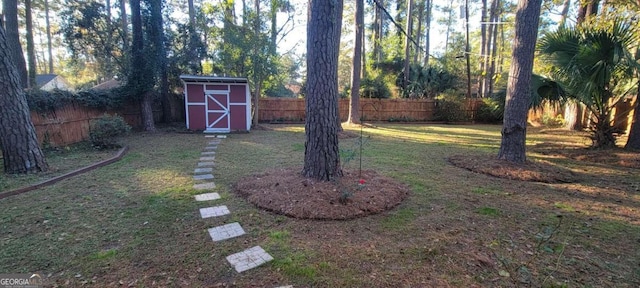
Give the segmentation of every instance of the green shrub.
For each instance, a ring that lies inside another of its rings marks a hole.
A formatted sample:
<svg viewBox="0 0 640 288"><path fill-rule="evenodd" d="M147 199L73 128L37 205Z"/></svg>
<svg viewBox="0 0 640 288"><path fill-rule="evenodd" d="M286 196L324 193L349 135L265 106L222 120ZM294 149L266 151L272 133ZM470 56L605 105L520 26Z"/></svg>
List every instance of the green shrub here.
<svg viewBox="0 0 640 288"><path fill-rule="evenodd" d="M384 79L381 75L374 77L370 77L362 79L361 83L360 92L360 97L365 98L382 98L386 99L391 97L391 93Z"/></svg>
<svg viewBox="0 0 640 288"><path fill-rule="evenodd" d="M121 136L129 132L131 128L120 115L108 115L106 114L101 117L92 121L90 128L90 140L94 146L103 149L120 147L116 140Z"/></svg>
<svg viewBox="0 0 640 288"><path fill-rule="evenodd" d="M464 107L464 103L458 101L452 100L441 99L436 101L436 108L434 114L434 121L455 122L465 121L469 120Z"/></svg>
<svg viewBox="0 0 640 288"><path fill-rule="evenodd" d="M464 100L464 96L453 89L447 90L436 99L436 104L434 114L434 120L436 121L453 122L468 121L469 118L465 110Z"/></svg>
<svg viewBox="0 0 640 288"><path fill-rule="evenodd" d="M487 123L499 123L503 120L504 110L504 106L496 100L491 98L483 98L481 103L478 108L476 113L475 120L480 122Z"/></svg>

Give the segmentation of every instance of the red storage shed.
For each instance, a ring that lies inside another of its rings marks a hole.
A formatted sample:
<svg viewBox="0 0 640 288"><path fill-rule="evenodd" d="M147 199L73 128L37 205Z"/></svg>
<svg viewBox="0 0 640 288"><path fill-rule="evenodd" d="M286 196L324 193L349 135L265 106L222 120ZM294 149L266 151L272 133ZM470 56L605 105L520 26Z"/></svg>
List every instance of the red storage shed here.
<svg viewBox="0 0 640 288"><path fill-rule="evenodd" d="M233 131L249 131L251 124L251 98L247 78L181 75L180 78L184 84L184 89L186 116L186 123L187 129L194 130L202 130L213 133L227 133Z"/></svg>

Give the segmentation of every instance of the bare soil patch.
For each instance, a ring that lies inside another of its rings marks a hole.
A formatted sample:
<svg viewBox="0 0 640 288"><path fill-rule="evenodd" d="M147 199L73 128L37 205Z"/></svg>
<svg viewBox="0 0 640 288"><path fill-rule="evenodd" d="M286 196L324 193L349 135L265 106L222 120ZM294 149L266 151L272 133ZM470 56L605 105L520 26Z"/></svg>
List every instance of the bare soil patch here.
<svg viewBox="0 0 640 288"><path fill-rule="evenodd" d="M538 161L528 161L523 164L519 164L497 159L496 155L476 155L472 156L464 155L453 155L448 158L448 161L455 166L475 172L484 174L500 178L504 178L514 180L549 183L570 183L576 181L576 175L569 170L555 165L549 162L537 160Z"/></svg>
<svg viewBox="0 0 640 288"><path fill-rule="evenodd" d="M391 178L381 175L374 171L368 170L362 171L362 177L358 177L358 171L344 171L344 176L336 181L317 181L305 178L299 172L298 167L273 170L260 174L250 176L239 181L235 187L236 192L253 204L260 208L280 214L302 219L337 220L352 219L382 212L393 208L403 201L409 193L409 188ZM361 180L365 181L361 185Z"/></svg>

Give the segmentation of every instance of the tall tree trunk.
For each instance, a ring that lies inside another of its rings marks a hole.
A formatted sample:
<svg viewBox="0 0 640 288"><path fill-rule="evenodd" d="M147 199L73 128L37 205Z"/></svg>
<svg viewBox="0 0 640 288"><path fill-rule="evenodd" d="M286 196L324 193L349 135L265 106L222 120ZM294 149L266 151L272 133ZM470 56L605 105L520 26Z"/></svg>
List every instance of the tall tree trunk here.
<svg viewBox="0 0 640 288"><path fill-rule="evenodd" d="M153 97L147 77L151 77L147 68L148 63L146 62L144 52L144 44L141 13L140 8L140 0L130 0L132 29L132 41L131 50L132 48L131 59L132 64L131 71L131 79L133 79L131 85L135 85L135 88L142 94L141 101L141 113L142 123L144 131L154 132L155 128L152 107Z"/></svg>
<svg viewBox="0 0 640 288"><path fill-rule="evenodd" d="M151 0L150 2L149 8L151 12L151 25L150 29L153 34L152 38L155 53L154 58L155 65L151 66L157 68L150 73L157 73L159 93L163 111L162 118L163 122L168 123L172 122L174 119L172 113L173 113L172 104L169 93L169 85L168 80L167 65L166 61L167 57L164 38L164 24L162 11L163 7L163 0Z"/></svg>
<svg viewBox="0 0 640 288"><path fill-rule="evenodd" d="M262 85L263 80L261 76L262 73L257 71L260 70L258 63L254 63L254 82L255 86L254 97L254 102L253 106L254 110L253 125L257 126L259 122L259 100L261 95L261 91ZM254 28L253 26L256 40L260 35L260 30L261 26L260 17L260 0L255 0L254 3L255 14ZM258 52L259 54L258 47L253 46L253 52L257 59Z"/></svg>
<svg viewBox="0 0 640 288"><path fill-rule="evenodd" d="M485 89L485 83L483 78L486 74L489 60L487 55L488 53L488 31L491 29L487 29L488 22L491 22L487 19L488 15L487 11L488 7L487 4L487 0L481 0L482 4L481 13L481 22L480 26L481 30L481 51L480 55L479 68L480 72L478 76L478 89L477 93L480 98L486 97L484 96Z"/></svg>
<svg viewBox="0 0 640 288"><path fill-rule="evenodd" d="M279 9L278 2L278 0L271 0L270 15L271 19L270 40L271 44L274 48L274 50L277 45L277 13Z"/></svg>
<svg viewBox="0 0 640 288"><path fill-rule="evenodd" d="M372 51L374 62L378 63L382 61L382 52L381 45L383 30L383 23L384 15L381 7L379 6L384 6L385 0L377 0L374 10L373 35L373 49Z"/></svg>
<svg viewBox="0 0 640 288"><path fill-rule="evenodd" d="M633 118L629 133L627 142L624 149L635 150L640 150L640 90L640 83L638 83L637 92L635 100L635 106L633 114ZM640 60L640 46L636 50L636 60ZM636 71L637 75L640 76L640 71Z"/></svg>
<svg viewBox="0 0 640 288"><path fill-rule="evenodd" d="M242 16L243 14L242 25L244 27L246 27L247 23L248 10L246 2L246 0L242 0Z"/></svg>
<svg viewBox="0 0 640 288"><path fill-rule="evenodd" d="M413 0L407 0L407 15L406 30L405 30L407 34L405 38L404 67L404 72L403 91L407 94L407 88L409 84L410 78L410 58L411 42L410 38L412 34L412 27L413 25L412 20ZM408 93L407 96L411 96Z"/></svg>
<svg viewBox="0 0 640 288"><path fill-rule="evenodd" d="M429 64L430 52L430 38L432 11L432 0L426 0L425 7L426 11L425 30L425 53L423 61L423 66L428 68Z"/></svg>
<svg viewBox="0 0 640 288"><path fill-rule="evenodd" d="M22 88L27 88L29 83L26 63L21 45L20 46L18 17L17 0L3 0L3 11L5 18L4 26L6 30L6 37L7 45L18 72L18 79Z"/></svg>
<svg viewBox="0 0 640 288"><path fill-rule="evenodd" d="M0 25L0 92L0 116L0 141L3 157L4 171L11 174L44 171L48 170L48 166L44 156L39 146L35 130L25 96L19 80L19 76L10 51L5 34L4 28Z"/></svg>
<svg viewBox="0 0 640 288"><path fill-rule="evenodd" d="M26 34L26 40L28 63L28 77L29 87L33 88L37 88L36 77L37 71L37 67L35 49L33 31L33 24L31 4L31 0L25 0L25 12Z"/></svg>
<svg viewBox="0 0 640 288"><path fill-rule="evenodd" d="M105 68L102 74L107 78L102 80L112 79L114 75L114 69L112 64L113 50L113 35L111 11L111 0L105 0L106 16L106 22L107 30L109 33L106 38L105 49L106 53L109 54L105 58Z"/></svg>
<svg viewBox="0 0 640 288"><path fill-rule="evenodd" d="M513 58L510 69L508 81L502 137L498 158L511 162L522 163L526 162L526 133L527 117L531 91L530 87L535 49L541 5L541 0L518 0L515 22L515 35L513 45Z"/></svg>
<svg viewBox="0 0 640 288"><path fill-rule="evenodd" d="M259 123L259 100L261 95L260 92L262 87L261 86L262 82L256 82L255 87L253 99L253 113L252 124L255 128Z"/></svg>
<svg viewBox="0 0 640 288"><path fill-rule="evenodd" d="M505 36L504 25L498 25L500 30L500 50L498 56L497 54L499 64L497 66L498 70L497 72L498 74L502 74L504 69L504 61L505 41ZM502 23L503 22L505 21L504 16L500 17ZM502 8L500 8L501 10L502 12Z"/></svg>
<svg viewBox="0 0 640 288"><path fill-rule="evenodd" d="M360 88L361 64L363 42L362 44L363 37L362 37L364 26L364 0L355 0L356 4L355 21L355 36L351 80L351 90L350 105L348 121L351 124L359 124L360 122L359 108L360 96L359 92Z"/></svg>
<svg viewBox="0 0 640 288"><path fill-rule="evenodd" d="M564 28L566 25L566 21L570 7L570 0L564 0L560 17L561 17L559 23L559 28Z"/></svg>
<svg viewBox="0 0 640 288"><path fill-rule="evenodd" d="M465 0L465 31L466 35L465 42L465 55L466 63L467 85L467 95L466 93L467 98L471 98L471 79L470 58L470 54L469 31L469 0Z"/></svg>
<svg viewBox="0 0 640 288"><path fill-rule="evenodd" d="M492 50L490 54L490 65L488 74L485 80L488 86L487 92L484 94L489 96L493 95L493 87L494 83L493 79L496 71L496 58L498 57L497 52L498 52L497 47L498 29L499 25L496 23L492 25L491 44ZM499 14L501 9L499 9L500 5L500 0L494 0L495 4L496 2L495 8L494 15L491 19L492 22L499 22Z"/></svg>
<svg viewBox="0 0 640 288"><path fill-rule="evenodd" d="M362 48L361 57L362 61L361 65L362 69L361 74L361 78L365 78L367 77L366 56L366 40L364 28L364 23L363 25L363 31L361 34ZM363 24L364 22L364 17L362 22ZM364 16L364 11L363 13L363 18Z"/></svg>
<svg viewBox="0 0 640 288"><path fill-rule="evenodd" d="M447 26L445 36L445 47L444 51L445 55L448 51L449 45L449 38L452 26L454 14L453 16L453 6L454 0L450 0L448 8L449 8L447 23Z"/></svg>
<svg viewBox="0 0 640 288"><path fill-rule="evenodd" d="M126 0L119 0L121 23L121 27L123 35L122 34L123 47L123 51L128 51L129 49L128 36L128 26L127 22L126 5Z"/></svg>
<svg viewBox="0 0 640 288"><path fill-rule="evenodd" d="M423 21L424 5L424 0L420 0L419 4L417 5L418 13L418 21L416 35L416 42L419 46L421 42L422 25ZM418 59L421 53L419 53L419 47L416 47L416 50L413 56L413 63L415 64L419 64L419 59Z"/></svg>
<svg viewBox="0 0 640 288"><path fill-rule="evenodd" d="M45 16L46 30L47 38L48 60L48 73L53 75L54 71L53 64L52 43L51 28L49 14L49 7L48 0L44 0L45 10Z"/></svg>
<svg viewBox="0 0 640 288"><path fill-rule="evenodd" d="M198 38L199 36L196 29L196 13L193 0L188 0L189 28L188 26L189 36L189 48L188 52L190 56L191 61L189 61L189 73L196 75L202 73L202 67L198 50L199 43ZM247 17L246 16L243 12L243 17Z"/></svg>
<svg viewBox="0 0 640 288"><path fill-rule="evenodd" d="M487 25L487 36L485 46L485 51L483 55L484 61L484 66L483 71L484 75L480 75L480 81L482 82L481 97L489 97L492 95L493 85L493 77L495 65L496 43L497 26L498 19L497 14L498 10L499 0L492 0L488 22L492 23Z"/></svg>
<svg viewBox="0 0 640 288"><path fill-rule="evenodd" d="M306 177L327 181L342 176L339 153L338 140L338 126L337 121L338 110L337 71L343 0L328 1L318 0L309 0L307 35L307 67L314 67L314 69L307 69L307 85L305 135L305 151L304 166L302 174Z"/></svg>

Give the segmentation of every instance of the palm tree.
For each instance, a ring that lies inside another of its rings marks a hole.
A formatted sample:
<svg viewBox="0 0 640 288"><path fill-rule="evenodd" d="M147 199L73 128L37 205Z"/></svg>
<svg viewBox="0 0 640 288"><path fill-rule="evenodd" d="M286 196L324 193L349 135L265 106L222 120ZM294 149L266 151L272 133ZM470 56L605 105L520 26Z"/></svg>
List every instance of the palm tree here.
<svg viewBox="0 0 640 288"><path fill-rule="evenodd" d="M542 37L538 45L538 50L545 56L545 60L554 66L551 78L559 83L569 97L584 104L591 113L591 123L590 128L593 148L606 148L615 146L617 132L612 125L611 115L616 103L623 99L630 90L634 77L634 72L639 66L629 49L637 43L636 25L628 21L616 19L611 26L604 23L586 22L576 27L562 28L554 32L549 33Z"/></svg>

